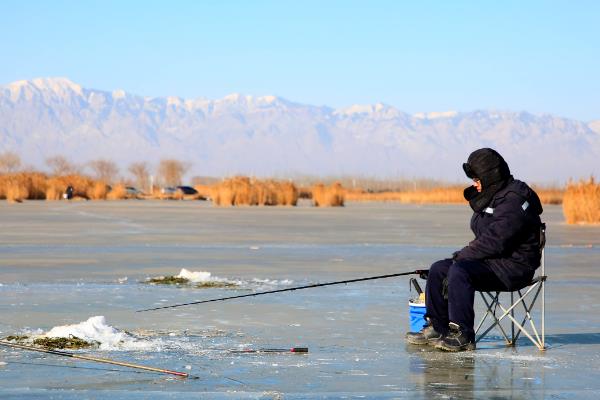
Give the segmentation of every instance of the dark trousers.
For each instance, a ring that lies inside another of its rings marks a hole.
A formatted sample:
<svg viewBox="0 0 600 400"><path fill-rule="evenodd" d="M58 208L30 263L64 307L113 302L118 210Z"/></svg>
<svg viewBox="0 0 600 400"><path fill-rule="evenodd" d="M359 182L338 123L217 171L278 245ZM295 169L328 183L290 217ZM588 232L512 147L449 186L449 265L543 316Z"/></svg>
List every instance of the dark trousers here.
<svg viewBox="0 0 600 400"><path fill-rule="evenodd" d="M430 320L435 330L443 334L447 334L449 321L459 325L461 329L471 340L475 340L474 323L474 299L475 291L485 291L506 290L505 286L485 262L464 260L455 262L451 259L446 259L435 262L430 268L426 285L426 315ZM443 298L443 282L446 277L448 281L448 299Z"/></svg>

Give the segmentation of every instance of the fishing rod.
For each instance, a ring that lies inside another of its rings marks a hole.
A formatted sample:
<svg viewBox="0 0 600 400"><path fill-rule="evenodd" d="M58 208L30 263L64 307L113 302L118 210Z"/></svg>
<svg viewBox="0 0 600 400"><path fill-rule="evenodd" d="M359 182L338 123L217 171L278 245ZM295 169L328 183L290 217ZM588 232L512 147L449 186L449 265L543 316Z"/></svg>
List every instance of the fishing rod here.
<svg viewBox="0 0 600 400"><path fill-rule="evenodd" d="M256 354L265 353L286 353L305 354L309 352L308 347L277 348L250 348L234 349L218 348L205 348L201 350L214 351L218 351L231 353L236 354L247 354L252 353Z"/></svg>
<svg viewBox="0 0 600 400"><path fill-rule="evenodd" d="M169 374L184 377L189 377L188 373L152 367L136 364L117 361L113 360L82 355L57 350L47 349L43 349L31 346L7 342L0 340L0 345L8 347L51 354L61 356L73 358L88 361L103 363L138 369L160 373Z"/></svg>
<svg viewBox="0 0 600 400"><path fill-rule="evenodd" d="M259 296L261 295L306 289L320 287L357 282L403 276L416 274L422 276L426 275L429 270L415 270L415 271L400 273L383 275L361 278L339 281L315 284L267 291L253 293L206 300L184 303L139 310L135 312L142 312L173 308L192 305L235 299L240 298Z"/></svg>
<svg viewBox="0 0 600 400"><path fill-rule="evenodd" d="M232 349L227 352L234 353L239 353L243 354L254 353L296 353L294 354L308 353L308 347L293 347L291 348L270 348L248 349Z"/></svg>
<svg viewBox="0 0 600 400"><path fill-rule="evenodd" d="M121 369L109 368L88 367L76 365L52 364L49 363L33 362L11 361L7 362L11 364L34 366L43 366L61 368L76 369L91 370L95 371L116 372L124 373L141 374L151 374L154 372L148 371L126 370Z"/></svg>

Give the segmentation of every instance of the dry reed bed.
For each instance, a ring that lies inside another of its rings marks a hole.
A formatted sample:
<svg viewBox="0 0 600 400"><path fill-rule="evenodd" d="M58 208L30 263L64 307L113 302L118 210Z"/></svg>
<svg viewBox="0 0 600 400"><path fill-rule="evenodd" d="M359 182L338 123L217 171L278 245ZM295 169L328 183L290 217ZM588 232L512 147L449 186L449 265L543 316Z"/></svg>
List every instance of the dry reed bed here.
<svg viewBox="0 0 600 400"><path fill-rule="evenodd" d="M0 175L0 199L5 199L11 202L20 202L24 200L61 200L69 185L73 188L73 199L99 200L106 200L123 199L128 197L125 186L121 184L117 185L111 190L108 185L100 181L95 180L85 176L75 174L63 176L49 177L44 174L36 172L22 172L18 173Z"/></svg>
<svg viewBox="0 0 600 400"><path fill-rule="evenodd" d="M563 213L568 224L587 223L600 224L600 184L595 182L593 177L588 180L581 180L578 182L569 182L566 189L563 200Z"/></svg>
<svg viewBox="0 0 600 400"><path fill-rule="evenodd" d="M97 181L85 176L73 174L70 175L47 178L46 200L59 200L63 198L63 195L70 185L73 189L73 199L105 200L108 198L109 188L104 182Z"/></svg>
<svg viewBox="0 0 600 400"><path fill-rule="evenodd" d="M335 207L344 206L345 201L346 197L346 191L339 182L335 182L329 186L325 186L324 184L320 183L312 187L312 195L313 205L317 207Z"/></svg>
<svg viewBox="0 0 600 400"><path fill-rule="evenodd" d="M533 187L540 199L543 204L551 204L558 205L562 204L565 192L565 188L547 187L544 188L540 187Z"/></svg>
<svg viewBox="0 0 600 400"><path fill-rule="evenodd" d="M46 177L44 174L33 172L35 173L18 172L20 173L16 173L0 175L0 199L5 199L11 202L20 202L26 199L45 199L46 183Z"/></svg>
<svg viewBox="0 0 600 400"><path fill-rule="evenodd" d="M200 193L209 191L212 199L213 205L225 207L234 206L275 206L279 205L288 206L296 206L298 199L298 191L295 185L290 182L281 182L273 180L266 180L262 181L245 177L234 177L223 181L209 188L205 187L195 187Z"/></svg>
<svg viewBox="0 0 600 400"><path fill-rule="evenodd" d="M210 198L212 194L212 189L214 185L210 185L196 184L198 185L194 185L194 189L198 192L198 196L205 199Z"/></svg>
<svg viewBox="0 0 600 400"><path fill-rule="evenodd" d="M463 186L450 186L430 188L419 190L371 192L360 190L345 190L339 181L330 185L318 184L309 189L305 188L298 190L294 184L286 181L258 180L246 177L235 177L223 181L215 185L196 185L199 194L192 197L196 199L211 197L215 206L270 205L296 206L299 197L311 198L315 206L343 206L346 201L390 201L406 203L464 203ZM61 200L68 186L73 186L73 199L114 200L135 197L128 194L124 184L118 184L112 188L100 181L76 174L64 176L50 177L40 172L19 172L0 175L0 199L5 199L11 202L20 202L24 200ZM537 193L544 204L563 204L563 210L567 223L600 223L600 186L591 177L588 181L570 182L565 190L558 188L536 188ZM147 198L188 198L180 194L166 196L156 192Z"/></svg>
<svg viewBox="0 0 600 400"><path fill-rule="evenodd" d="M420 190L369 192L362 190L354 190L345 192L347 201L370 201L389 202L412 203L422 204L427 203L440 203L444 204L453 203L466 203L463 194L464 186L445 186ZM535 190L543 204L561 204L563 200L564 190L557 188L541 188Z"/></svg>
<svg viewBox="0 0 600 400"><path fill-rule="evenodd" d="M253 178L238 176L211 186L205 185L198 185L194 188L201 194L211 198L215 206L227 207L232 206L296 206L301 193L292 182L269 180L258 180ZM313 204L318 207L344 206L345 191L339 182L328 186L317 184L309 190L303 188L303 198L312 198Z"/></svg>
<svg viewBox="0 0 600 400"><path fill-rule="evenodd" d="M346 191L346 199L349 201L372 201L389 202L412 203L422 204L425 203L464 203L465 201L463 194L463 187L453 186L428 189L397 192L379 192L375 193L362 191Z"/></svg>

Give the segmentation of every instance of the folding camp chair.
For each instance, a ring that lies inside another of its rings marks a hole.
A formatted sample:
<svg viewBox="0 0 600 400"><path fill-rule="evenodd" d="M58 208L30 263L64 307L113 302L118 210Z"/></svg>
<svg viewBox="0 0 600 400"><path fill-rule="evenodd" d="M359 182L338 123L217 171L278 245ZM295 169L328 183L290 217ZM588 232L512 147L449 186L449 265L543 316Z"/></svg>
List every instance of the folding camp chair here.
<svg viewBox="0 0 600 400"><path fill-rule="evenodd" d="M505 292L500 291L492 292L479 292L487 308L486 312L476 328L476 344L495 327L500 331L508 346L514 346L522 332L539 350L545 350L545 282L547 278L545 274L545 257L546 227L543 222L540 227L540 233L541 269L540 274L527 285L515 291ZM536 328L532 311L541 293L539 312L541 319L540 323L541 335ZM501 294L510 294L510 305L506 308L501 301ZM507 329L500 322L506 319L510 321L510 337L507 333ZM491 324L480 334L479 333L489 316ZM525 327L528 320L531 332ZM519 324L517 317L518 313L522 318Z"/></svg>

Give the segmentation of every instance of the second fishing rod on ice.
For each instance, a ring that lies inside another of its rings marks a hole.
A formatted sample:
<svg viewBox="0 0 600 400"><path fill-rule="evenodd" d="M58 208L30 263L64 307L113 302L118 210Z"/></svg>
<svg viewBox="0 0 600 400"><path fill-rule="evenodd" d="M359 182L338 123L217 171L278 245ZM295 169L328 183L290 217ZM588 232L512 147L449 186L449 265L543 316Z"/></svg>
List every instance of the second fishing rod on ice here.
<svg viewBox="0 0 600 400"><path fill-rule="evenodd" d="M171 305L139 310L136 312L141 312L159 310L206 303L213 302L222 301L240 298L251 297L269 294L306 289L328 286L341 284L345 284L371 280L381 279L411 275L420 275L421 277L425 277L429 270L416 270L414 271L383 275L361 278L339 281L323 283L273 290L240 295L231 296L219 298L191 302Z"/></svg>

